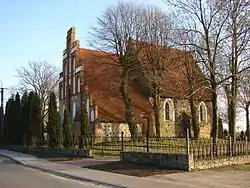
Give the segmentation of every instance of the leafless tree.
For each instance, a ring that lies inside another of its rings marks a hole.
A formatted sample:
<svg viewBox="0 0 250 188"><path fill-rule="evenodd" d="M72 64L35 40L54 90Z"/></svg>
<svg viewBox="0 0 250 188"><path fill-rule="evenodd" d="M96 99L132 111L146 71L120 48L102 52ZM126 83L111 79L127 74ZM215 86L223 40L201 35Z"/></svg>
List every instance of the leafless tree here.
<svg viewBox="0 0 250 188"><path fill-rule="evenodd" d="M183 45L194 47L197 60L201 68L209 81L212 93L212 133L211 133L214 138L217 138L218 134L218 94L217 92L219 83L218 74L219 72L218 67L219 63L218 55L220 52L223 42L228 36L223 30L225 26L229 16L228 14L221 14L222 7L225 7L226 1L208 0L192 0L188 1L184 0L179 0L173 1L169 0L165 0L168 4L173 5L173 10L178 11L178 16L180 20L180 24L178 30L182 35L186 35L189 40Z"/></svg>
<svg viewBox="0 0 250 188"><path fill-rule="evenodd" d="M143 78L145 81L144 83L150 88L152 99L153 110L154 110L156 133L157 137L160 137L161 133L160 134L161 120L161 115L163 107L162 105L161 98L165 81L163 75L171 73L167 70L170 68L172 62L170 57L168 58L170 50L168 48L171 44L170 36L173 30L173 23L170 16L157 7L153 6L149 6L144 8L142 13L143 21L141 25L142 27L142 31L140 34L140 46L138 45L140 49L138 58L140 59L140 66L143 73Z"/></svg>
<svg viewBox="0 0 250 188"><path fill-rule="evenodd" d="M250 127L249 115L250 101L250 73L248 70L242 77L239 84L239 91L238 100L239 106L245 110L246 114L246 127L248 140L250 140L250 131L249 133Z"/></svg>
<svg viewBox="0 0 250 188"><path fill-rule="evenodd" d="M132 69L133 69L133 65L136 60L137 51L134 45L136 45L136 41L139 41L139 37L141 33L141 23L143 22L141 5L136 4L132 3L127 3L119 2L117 6L112 6L107 9L102 16L97 19L97 25L93 27L90 33L91 37L90 44L95 48L99 50L115 53L117 57L111 56L110 59L111 61L115 61L120 65L122 69L121 78L121 87L120 89L124 104L125 104L125 119L128 124L132 138L136 136L137 132L132 104L130 96L128 90L128 76Z"/></svg>
<svg viewBox="0 0 250 188"><path fill-rule="evenodd" d="M249 54L250 36L250 20L249 16L250 2L245 0L227 0L226 3L221 12L221 14L228 15L224 31L229 37L223 42L223 47L221 51L223 57L222 60L224 63L223 69L221 77L227 78L228 76L231 77L222 84L224 88L228 102L228 111L229 133L233 140L237 139L235 130L237 113L237 103L238 89L239 87L241 74L245 72L241 70L246 70L250 68L249 60L250 58Z"/></svg>
<svg viewBox="0 0 250 188"><path fill-rule="evenodd" d="M31 91L35 92L39 95L41 102L41 107L42 111L41 113L43 122L44 124L47 116L47 111L49 96L49 92L53 91L58 94L58 88L59 74L58 70L55 66L48 63L44 61L34 61L29 63L27 67L21 67L17 69L17 76L19 79L19 85L14 89L16 89L21 92L19 93L23 93L26 91Z"/></svg>
<svg viewBox="0 0 250 188"><path fill-rule="evenodd" d="M219 106L218 111L219 109L219 115L223 122L224 123L228 124L229 125L229 95L231 93L227 92L226 93L226 89L224 83L218 90L219 101L218 102ZM239 118L242 112L241 106L238 104L236 110L236 118ZM237 102L239 103L239 101Z"/></svg>

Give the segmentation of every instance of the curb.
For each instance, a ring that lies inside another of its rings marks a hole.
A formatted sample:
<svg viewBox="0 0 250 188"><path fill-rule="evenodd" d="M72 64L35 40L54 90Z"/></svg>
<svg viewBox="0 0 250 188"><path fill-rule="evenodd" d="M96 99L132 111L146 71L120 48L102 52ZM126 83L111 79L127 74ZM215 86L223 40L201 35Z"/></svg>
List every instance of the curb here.
<svg viewBox="0 0 250 188"><path fill-rule="evenodd" d="M44 172L52 174L58 176L73 180L89 183L100 186L116 188L126 188L125 186L112 184L90 179L81 177L79 177L72 175L64 173L51 170L47 169L32 165L26 164L9 156L4 154L0 154L0 156L2 156L8 158L21 165L27 167L38 170Z"/></svg>

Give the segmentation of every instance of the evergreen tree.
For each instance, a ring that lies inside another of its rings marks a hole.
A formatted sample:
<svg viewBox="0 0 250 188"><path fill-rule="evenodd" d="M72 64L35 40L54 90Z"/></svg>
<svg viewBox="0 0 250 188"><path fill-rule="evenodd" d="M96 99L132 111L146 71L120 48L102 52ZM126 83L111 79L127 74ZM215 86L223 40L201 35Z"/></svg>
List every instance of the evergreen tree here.
<svg viewBox="0 0 250 188"><path fill-rule="evenodd" d="M13 94L9 99L6 104L5 118L4 122L5 120L4 126L5 124L5 137L7 142L11 144L12 144L16 141L14 140L16 132L15 131L15 118L17 117L15 113L15 100Z"/></svg>
<svg viewBox="0 0 250 188"><path fill-rule="evenodd" d="M60 146L61 136L60 126L59 119L59 114L57 110L57 106L55 93L53 92L51 92L49 98L48 116L47 130L48 132L49 146L53 148L59 147Z"/></svg>
<svg viewBox="0 0 250 188"><path fill-rule="evenodd" d="M41 144L42 138L42 124L41 111L41 107L39 95L35 93L33 93L31 99L30 103L29 120L31 131L32 138L33 137L35 137L37 141Z"/></svg>
<svg viewBox="0 0 250 188"><path fill-rule="evenodd" d="M33 91L32 91L30 92L29 93L27 103L27 108L28 108L26 112L25 113L27 114L25 114L27 118L27 122L26 129L25 138L26 144L31 145L32 143L32 126L30 120L30 113L31 109L30 109L32 102L34 94L35 95Z"/></svg>
<svg viewBox="0 0 250 188"><path fill-rule="evenodd" d="M15 100L13 106L14 104L13 109L13 135L12 140L13 144L22 144L19 141L19 134L20 136L19 129L19 116L21 108L21 102L19 93L17 92L15 96Z"/></svg>
<svg viewBox="0 0 250 188"><path fill-rule="evenodd" d="M68 147L67 148L72 146L73 139L72 136L71 126L69 114L67 108L65 108L64 113L63 128L63 137L64 135L63 143L64 147Z"/></svg>
<svg viewBox="0 0 250 188"><path fill-rule="evenodd" d="M88 118L88 113L86 107L87 106L83 103L82 102L81 109L81 135L79 144L79 148L82 149L89 149L90 147L90 126Z"/></svg>
<svg viewBox="0 0 250 188"><path fill-rule="evenodd" d="M3 132L2 132L4 127L1 126L3 126L2 122L3 124L2 119L3 117L4 119L4 113L2 105L0 108L0 128L1 130L0 135L1 133L0 137L0 141L3 141L4 137Z"/></svg>
<svg viewBox="0 0 250 188"><path fill-rule="evenodd" d="M8 138L7 140L8 136L8 130L9 132L8 127L8 116L10 103L10 99L7 100L9 101L7 101L5 106L4 121L4 135L3 135L5 143L6 142L8 142Z"/></svg>
<svg viewBox="0 0 250 188"><path fill-rule="evenodd" d="M27 134L29 126L29 107L28 98L28 94L29 93L25 92L22 97L21 102L21 107L19 117L19 142L22 142L20 143L25 144L27 140L28 135Z"/></svg>

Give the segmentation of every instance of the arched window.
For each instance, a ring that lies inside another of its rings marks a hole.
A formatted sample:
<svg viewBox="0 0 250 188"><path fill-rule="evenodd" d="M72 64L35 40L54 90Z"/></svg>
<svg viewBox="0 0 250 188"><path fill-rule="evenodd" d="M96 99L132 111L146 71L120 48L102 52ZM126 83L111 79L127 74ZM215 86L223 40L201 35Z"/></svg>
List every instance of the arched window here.
<svg viewBox="0 0 250 188"><path fill-rule="evenodd" d="M76 102L73 102L72 111L72 120L74 120L76 113Z"/></svg>
<svg viewBox="0 0 250 188"><path fill-rule="evenodd" d="M78 93L82 92L81 91L81 84L80 77L78 77L77 83Z"/></svg>
<svg viewBox="0 0 250 188"><path fill-rule="evenodd" d="M175 121L175 112L173 100L169 99L166 99L164 103L164 120L166 121L168 120Z"/></svg>
<svg viewBox="0 0 250 188"><path fill-rule="evenodd" d="M201 102L199 105L199 122L207 122L207 108L204 102Z"/></svg>
<svg viewBox="0 0 250 188"><path fill-rule="evenodd" d="M165 120L169 120L170 118L170 117L169 114L170 116L169 111L170 111L168 102L166 102L165 105Z"/></svg>
<svg viewBox="0 0 250 188"><path fill-rule="evenodd" d="M72 67L73 71L74 72L75 72L76 64L75 56L72 57L73 65L73 69Z"/></svg>

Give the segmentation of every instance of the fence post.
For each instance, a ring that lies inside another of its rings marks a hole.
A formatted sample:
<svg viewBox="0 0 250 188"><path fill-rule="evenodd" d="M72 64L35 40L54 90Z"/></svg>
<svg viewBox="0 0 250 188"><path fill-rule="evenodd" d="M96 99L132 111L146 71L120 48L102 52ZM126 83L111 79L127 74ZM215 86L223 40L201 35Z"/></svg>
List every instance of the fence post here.
<svg viewBox="0 0 250 188"><path fill-rule="evenodd" d="M248 155L248 137L246 135L245 140L245 146L246 150L245 151L246 155Z"/></svg>
<svg viewBox="0 0 250 188"><path fill-rule="evenodd" d="M92 134L89 141L90 143L89 142L90 146L91 150L93 147L93 136Z"/></svg>
<svg viewBox="0 0 250 188"><path fill-rule="evenodd" d="M124 151L124 132L122 130L121 135L121 151Z"/></svg>
<svg viewBox="0 0 250 188"><path fill-rule="evenodd" d="M214 156L214 141L213 137L210 137L210 156L212 160Z"/></svg>
<svg viewBox="0 0 250 188"><path fill-rule="evenodd" d="M149 153L149 135L147 133L146 141L147 153Z"/></svg>
<svg viewBox="0 0 250 188"><path fill-rule="evenodd" d="M190 153L190 146L189 133L189 128L187 128L186 133L186 152L188 156Z"/></svg>
<svg viewBox="0 0 250 188"><path fill-rule="evenodd" d="M102 144L101 151L103 157L104 155L104 146L103 137L102 139L102 143L101 146Z"/></svg>
<svg viewBox="0 0 250 188"><path fill-rule="evenodd" d="M229 138L229 156L232 157L232 140L230 135Z"/></svg>

